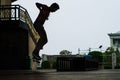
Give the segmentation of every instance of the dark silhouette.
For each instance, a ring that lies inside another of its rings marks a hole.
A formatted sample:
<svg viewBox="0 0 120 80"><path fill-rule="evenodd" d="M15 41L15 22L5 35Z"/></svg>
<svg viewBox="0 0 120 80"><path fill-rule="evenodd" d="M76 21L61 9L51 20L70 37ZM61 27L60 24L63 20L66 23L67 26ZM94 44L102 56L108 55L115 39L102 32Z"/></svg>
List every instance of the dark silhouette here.
<svg viewBox="0 0 120 80"><path fill-rule="evenodd" d="M43 49L43 47L48 41L47 37L46 32L43 26L46 20L48 20L48 19L50 12L54 12L58 10L59 9L59 5L56 3L51 4L51 6L49 7L46 5L40 3L36 3L37 8L41 11L40 12L37 18L34 23L34 27L40 36L40 39L39 39L33 52L33 59L35 59L38 63L40 59L41 59L39 55L40 48L41 49Z"/></svg>

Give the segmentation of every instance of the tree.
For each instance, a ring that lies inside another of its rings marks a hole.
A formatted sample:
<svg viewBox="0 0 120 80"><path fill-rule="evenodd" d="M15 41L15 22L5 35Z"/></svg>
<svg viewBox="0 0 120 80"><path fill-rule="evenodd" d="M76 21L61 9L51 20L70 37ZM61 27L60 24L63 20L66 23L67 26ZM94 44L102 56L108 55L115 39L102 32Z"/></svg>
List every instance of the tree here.
<svg viewBox="0 0 120 80"><path fill-rule="evenodd" d="M41 64L43 69L49 69L50 67L50 62L48 61L43 61L45 62L41 62L43 63Z"/></svg>
<svg viewBox="0 0 120 80"><path fill-rule="evenodd" d="M120 69L120 63L119 65L120 61L120 53L118 48L114 49L113 47L108 47L104 53L103 57L104 63L108 63L105 65L105 68L112 68L112 53L116 53L116 57L117 56L116 58L117 62L116 68L118 68L119 67Z"/></svg>
<svg viewBox="0 0 120 80"><path fill-rule="evenodd" d="M91 53L90 51L88 55L90 55L99 62L102 62L103 61L102 52L98 51L91 51Z"/></svg>
<svg viewBox="0 0 120 80"><path fill-rule="evenodd" d="M72 52L71 52L67 50L63 50L58 54L63 55L71 55Z"/></svg>
<svg viewBox="0 0 120 80"><path fill-rule="evenodd" d="M109 54L107 55L114 53L115 51L113 47L108 47L105 52L105 54Z"/></svg>
<svg viewBox="0 0 120 80"><path fill-rule="evenodd" d="M115 51L113 47L108 47L104 53L103 55L103 59L105 66L104 64L104 68L109 69L113 68L112 67L112 53L115 53Z"/></svg>

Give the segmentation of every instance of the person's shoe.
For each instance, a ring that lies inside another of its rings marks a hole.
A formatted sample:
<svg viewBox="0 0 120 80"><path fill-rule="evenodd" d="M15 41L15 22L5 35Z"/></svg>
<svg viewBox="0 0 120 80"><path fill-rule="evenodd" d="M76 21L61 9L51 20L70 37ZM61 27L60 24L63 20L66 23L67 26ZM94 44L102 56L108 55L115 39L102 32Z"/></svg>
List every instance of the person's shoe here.
<svg viewBox="0 0 120 80"><path fill-rule="evenodd" d="M36 59L33 58L33 62L41 63L40 62L40 61Z"/></svg>
<svg viewBox="0 0 120 80"><path fill-rule="evenodd" d="M34 54L32 54L34 59L41 60L41 57L40 56L33 53Z"/></svg>

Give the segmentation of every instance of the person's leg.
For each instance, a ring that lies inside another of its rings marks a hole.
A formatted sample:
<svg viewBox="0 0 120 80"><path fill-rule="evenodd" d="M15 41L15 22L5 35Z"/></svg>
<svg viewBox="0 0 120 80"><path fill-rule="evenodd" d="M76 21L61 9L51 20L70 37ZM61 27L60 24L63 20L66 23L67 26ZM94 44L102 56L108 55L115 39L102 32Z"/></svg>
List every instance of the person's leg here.
<svg viewBox="0 0 120 80"><path fill-rule="evenodd" d="M33 54L33 59L41 60L41 57L39 56L39 52L47 42L47 39L39 39L37 44L34 50L32 56Z"/></svg>
<svg viewBox="0 0 120 80"><path fill-rule="evenodd" d="M44 29L44 27L40 33L39 32L40 38L41 39L39 39L33 52L33 57L37 59L41 59L39 55L40 48L41 49L43 49L43 46L48 42L46 33Z"/></svg>
<svg viewBox="0 0 120 80"><path fill-rule="evenodd" d="M32 54L33 55L33 59L41 60L41 57L39 55L39 49L36 47L38 46L36 46Z"/></svg>

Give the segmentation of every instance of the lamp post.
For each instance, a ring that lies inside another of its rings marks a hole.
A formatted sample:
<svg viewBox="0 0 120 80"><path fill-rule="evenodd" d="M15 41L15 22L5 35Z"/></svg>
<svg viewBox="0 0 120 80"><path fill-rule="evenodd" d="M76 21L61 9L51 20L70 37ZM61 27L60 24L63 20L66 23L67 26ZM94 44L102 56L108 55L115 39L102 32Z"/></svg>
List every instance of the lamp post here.
<svg viewBox="0 0 120 80"><path fill-rule="evenodd" d="M80 56L80 48L78 48L78 53Z"/></svg>

